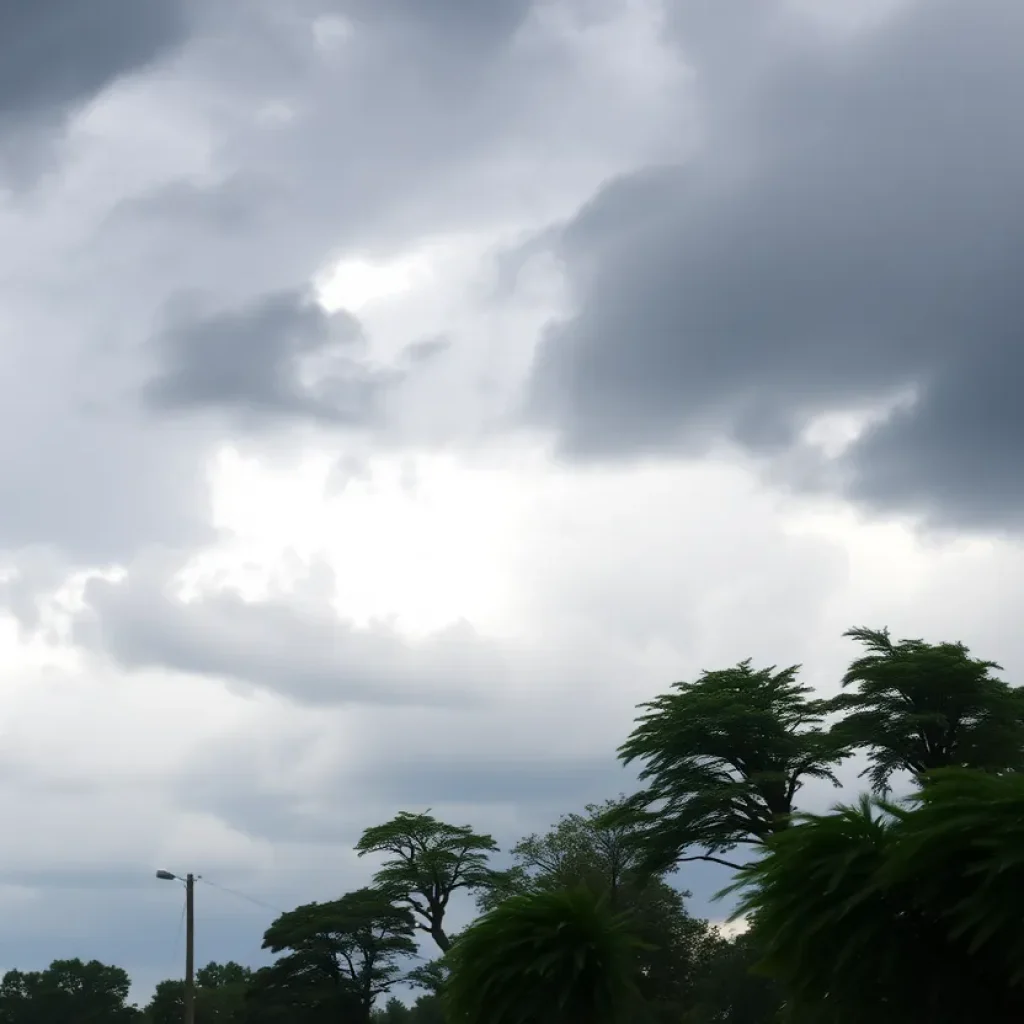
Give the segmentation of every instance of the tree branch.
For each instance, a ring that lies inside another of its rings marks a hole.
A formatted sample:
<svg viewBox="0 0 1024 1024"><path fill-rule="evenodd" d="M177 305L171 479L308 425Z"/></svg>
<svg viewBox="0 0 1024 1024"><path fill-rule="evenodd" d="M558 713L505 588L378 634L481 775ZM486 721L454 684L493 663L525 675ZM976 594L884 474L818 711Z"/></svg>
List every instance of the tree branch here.
<svg viewBox="0 0 1024 1024"><path fill-rule="evenodd" d="M682 857L677 860L678 863L704 861L718 864L734 870L742 870L746 865L737 864L733 862L711 855L694 855L692 856Z"/></svg>

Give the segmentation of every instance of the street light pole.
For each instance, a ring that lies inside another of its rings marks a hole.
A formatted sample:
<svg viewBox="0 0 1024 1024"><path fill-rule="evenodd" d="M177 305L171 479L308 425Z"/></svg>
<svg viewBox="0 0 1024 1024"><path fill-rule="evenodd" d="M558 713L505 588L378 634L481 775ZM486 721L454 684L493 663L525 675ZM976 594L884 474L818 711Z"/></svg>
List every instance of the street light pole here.
<svg viewBox="0 0 1024 1024"><path fill-rule="evenodd" d="M192 873L188 873L186 877L186 952L184 1002L184 1024L194 1024L195 1020L194 942L194 877Z"/></svg>
<svg viewBox="0 0 1024 1024"><path fill-rule="evenodd" d="M186 946L184 996L184 1024L195 1024L195 990L194 967L194 884L197 877L189 872L184 878L163 870L157 870L156 877L162 880L176 880L184 883L186 890Z"/></svg>

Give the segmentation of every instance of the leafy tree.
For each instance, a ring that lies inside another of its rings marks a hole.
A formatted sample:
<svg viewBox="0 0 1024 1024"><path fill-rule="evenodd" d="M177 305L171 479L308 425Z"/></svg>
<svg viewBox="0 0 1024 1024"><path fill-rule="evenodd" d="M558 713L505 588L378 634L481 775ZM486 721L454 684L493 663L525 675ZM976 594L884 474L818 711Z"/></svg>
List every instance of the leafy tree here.
<svg viewBox="0 0 1024 1024"><path fill-rule="evenodd" d="M642 852L644 869L658 873L686 860L708 860L736 868L741 865L722 856L742 844L759 846L789 824L798 791L807 779L825 779L839 785L832 768L846 755L840 744L823 728L824 702L810 699L810 689L796 682L799 666L754 670L749 660L728 669L703 673L696 682L675 682L671 691L640 707L645 710L619 754L624 763L643 761L640 779L648 785L612 817L633 829L632 840Z"/></svg>
<svg viewBox="0 0 1024 1024"><path fill-rule="evenodd" d="M874 791L885 791L894 772L908 771L919 779L926 773L939 768L961 766L993 772L1024 769L1024 692L990 675L1001 668L996 663L973 659L963 643L928 644L919 639L892 640L887 629L875 630L859 627L844 634L862 643L866 653L852 663L842 682L844 688L856 684L856 691L841 694L830 703L830 710L845 715L832 731L841 743L868 751L871 763L865 772Z"/></svg>
<svg viewBox="0 0 1024 1024"><path fill-rule="evenodd" d="M625 915L613 913L606 900L586 887L513 896L472 924L447 954L452 971L443 993L450 1019L461 1024L615 1024L636 1019L638 994L633 983L637 940Z"/></svg>
<svg viewBox="0 0 1024 1024"><path fill-rule="evenodd" d="M232 1024L240 1019L252 976L251 970L233 962L222 964L212 962L196 971L196 989L195 1008L196 1024ZM184 982L179 979L162 981L157 985L153 996L145 1011L145 1020L151 1024L181 1024L184 1012Z"/></svg>
<svg viewBox="0 0 1024 1024"><path fill-rule="evenodd" d="M444 927L445 914L452 894L458 890L472 891L491 885L494 876L488 865L488 855L498 849L494 839L489 835L474 832L469 826L454 826L437 820L428 813L418 814L403 812L386 823L367 829L356 846L357 854L384 853L389 855L374 877L374 883L393 900L408 907L416 918L416 927L429 933L443 953L451 947L452 942Z"/></svg>
<svg viewBox="0 0 1024 1024"><path fill-rule="evenodd" d="M639 861L637 850L631 839L636 826L614 814L622 808L623 800L609 800L602 804L587 805L583 814L575 813L564 815L549 832L525 837L511 849L513 864L509 870L495 873L493 883L479 893L478 903L483 910L492 909L509 896L568 888L584 883L608 897L613 905L617 904L622 888L634 881Z"/></svg>
<svg viewBox="0 0 1024 1024"><path fill-rule="evenodd" d="M413 1024L413 1011L399 1000L391 997L383 1009L373 1012L373 1024Z"/></svg>
<svg viewBox="0 0 1024 1024"><path fill-rule="evenodd" d="M748 930L730 939L719 936L704 962L696 983L694 1004L684 1019L687 1024L770 1024L778 1019L782 1004L782 995L778 982L755 969L761 957L756 931Z"/></svg>
<svg viewBox="0 0 1024 1024"><path fill-rule="evenodd" d="M566 890L583 884L599 896L607 899L612 909L629 914L632 927L642 944L636 951L635 978L638 989L654 1015L676 1023L682 1010L691 1004L696 976L713 946L713 934L707 923L688 914L684 903L688 894L675 890L661 878L652 878L641 871L642 855L631 838L636 827L616 813L621 807L621 800L586 806L584 813L565 814L547 834L527 836L512 849L513 867L502 874L494 887L483 892L479 901L483 909L494 909L510 896Z"/></svg>
<svg viewBox="0 0 1024 1024"><path fill-rule="evenodd" d="M418 997L413 1005L411 1024L446 1024L446 1020L441 997L436 994L427 993Z"/></svg>
<svg viewBox="0 0 1024 1024"><path fill-rule="evenodd" d="M396 999L391 999L383 1009L373 1011L372 1024L446 1024L440 1000L437 996L428 994L418 998L411 1008Z"/></svg>
<svg viewBox="0 0 1024 1024"><path fill-rule="evenodd" d="M246 997L241 1019L244 1024L342 1024L365 1021L364 1010L356 992L346 985L326 956L295 954L280 958L275 964L255 972Z"/></svg>
<svg viewBox="0 0 1024 1024"><path fill-rule="evenodd" d="M138 1019L139 1011L127 1002L131 982L126 972L118 967L103 964L95 960L84 962L80 959L54 960L46 970L33 972L7 971L0 982L0 1023L5 1024L128 1024Z"/></svg>
<svg viewBox="0 0 1024 1024"><path fill-rule="evenodd" d="M441 958L423 963L407 973L405 980L413 987L424 990L427 994L436 995L440 994L449 974L447 966Z"/></svg>
<svg viewBox="0 0 1024 1024"><path fill-rule="evenodd" d="M294 1008L293 1016L318 1017L321 1007L342 1008L352 1020L369 1021L374 1001L400 979L402 958L415 954L414 923L408 910L394 905L384 893L370 889L361 889L328 903L311 903L281 915L266 932L263 947L275 953L287 952L272 970L258 979L273 1003Z"/></svg>
<svg viewBox="0 0 1024 1024"><path fill-rule="evenodd" d="M755 914L763 953L762 968L782 983L792 1019L857 1024L869 1019L880 1024L951 1024L967 1020L1017 1022L1024 1016L1024 946L1020 926L1024 900L1024 778L1016 774L993 778L977 772L938 774L910 805L874 804L865 797L858 806L837 808L833 815L803 816L796 826L770 840L767 856L742 871L737 884L746 888L739 912Z"/></svg>

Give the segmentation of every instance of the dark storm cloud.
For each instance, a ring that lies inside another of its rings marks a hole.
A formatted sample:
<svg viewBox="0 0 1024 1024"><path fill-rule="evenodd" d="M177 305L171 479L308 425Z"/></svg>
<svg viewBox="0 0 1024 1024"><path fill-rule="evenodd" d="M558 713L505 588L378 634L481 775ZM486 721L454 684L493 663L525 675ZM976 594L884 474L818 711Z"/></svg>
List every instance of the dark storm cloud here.
<svg viewBox="0 0 1024 1024"><path fill-rule="evenodd" d="M144 390L149 406L162 411L231 410L254 420L305 417L336 423L362 425L373 418L381 390L394 380L393 375L372 370L358 358L362 336L358 322L345 312L329 314L304 293L288 291L262 297L244 308L209 312L195 309L179 310L172 324L157 340L162 368Z"/></svg>
<svg viewBox="0 0 1024 1024"><path fill-rule="evenodd" d="M429 33L444 43L446 48L460 44L492 44L507 40L524 19L533 5L533 0L503 0L497 3L486 0L434 0L430 4L419 0L317 0L323 11L343 14L356 22L365 22L386 27L389 31L405 34Z"/></svg>
<svg viewBox="0 0 1024 1024"><path fill-rule="evenodd" d="M848 492L881 507L906 509L970 525L1021 524L1024 481L1017 452L1024 441L1024 411L1015 382L1024 375L1024 297L1019 280L1024 254L1024 137L1019 130L1019 98L1024 92L1024 62L1020 58L1024 6L1013 0L917 3L876 32L839 44L794 42L785 61L764 62L776 69L739 96L729 92L718 67L700 94L706 105L705 147L688 166L652 169L609 184L563 231L558 244L579 306L576 317L553 328L541 348L531 381L530 414L557 427L566 453L579 458L629 457L658 451L705 450L724 435L762 454L777 454L795 445L800 431L815 414L872 402L906 388L916 389L916 405L868 433L842 460L839 477Z"/></svg>
<svg viewBox="0 0 1024 1024"><path fill-rule="evenodd" d="M4 130L0 150L0 172L24 165L23 141L11 143L11 132L35 134L39 129L53 127L121 77L146 66L173 49L186 36L186 0L161 0L157 3L128 0L4 0L0 5L0 129Z"/></svg>
<svg viewBox="0 0 1024 1024"><path fill-rule="evenodd" d="M482 640L469 626L446 629L419 643L408 643L398 631L384 624L358 630L337 616L330 602L333 574L326 567L311 574L305 593L251 602L228 590L185 603L171 595L174 567L142 564L118 584L92 579L85 593L86 610L77 621L74 638L83 645L102 652L126 669L158 668L219 678L313 704L392 704L434 706L473 704L475 687L484 680L497 687L506 674L500 650Z"/></svg>

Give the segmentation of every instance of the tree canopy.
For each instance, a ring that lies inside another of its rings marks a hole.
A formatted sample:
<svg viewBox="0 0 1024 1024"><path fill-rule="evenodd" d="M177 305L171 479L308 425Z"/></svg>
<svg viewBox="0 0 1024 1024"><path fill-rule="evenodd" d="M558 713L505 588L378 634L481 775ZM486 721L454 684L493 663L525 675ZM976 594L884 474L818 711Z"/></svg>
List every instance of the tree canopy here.
<svg viewBox="0 0 1024 1024"><path fill-rule="evenodd" d="M124 970L92 960L87 962L77 959L54 960L45 970L25 972L8 970L0 981L0 1024L127 1024L136 1020L139 1011L127 1003L131 980Z"/></svg>
<svg viewBox="0 0 1024 1024"><path fill-rule="evenodd" d="M275 953L287 952L287 956L278 961L276 977L266 979L290 991L303 990L315 1003L319 997L328 1002L339 1000L358 1007L358 1018L368 1021L375 999L388 991L402 974L401 959L417 952L413 939L414 923L408 910L394 905L385 893L371 889L360 889L329 903L311 903L281 915L266 931L263 947Z"/></svg>
<svg viewBox="0 0 1024 1024"><path fill-rule="evenodd" d="M628 915L614 913L605 899L586 887L513 896L471 925L448 954L452 972L444 992L451 1020L464 1024L618 1024L635 1019L638 995L635 985L635 952L640 942L630 928Z"/></svg>
<svg viewBox="0 0 1024 1024"><path fill-rule="evenodd" d="M1024 942L1020 926L1024 896L1024 777L1015 773L1000 778L976 771L941 771L906 804L874 802L865 796L857 805L837 807L830 815L801 815L797 826L770 840L766 857L740 872L736 886L745 890L739 912L755 915L762 940L762 969L780 980L795 1012L824 1014L837 1024L873 1019L882 1024L943 1024L966 1020L1019 1021L1024 1013Z"/></svg>
<svg viewBox="0 0 1024 1024"><path fill-rule="evenodd" d="M474 832L470 826L456 826L440 821L427 813L417 814L402 812L390 821L367 829L355 847L359 855L383 853L388 855L374 877L374 883L392 899L407 906L416 918L416 927L429 933L442 952L450 949L451 941L444 927L445 916L452 894L459 890L478 890L491 884L494 876L488 864L489 855L497 850L497 844L491 835Z"/></svg>
<svg viewBox="0 0 1024 1024"><path fill-rule="evenodd" d="M252 969L233 962L222 964L210 962L196 972L195 1024L234 1024L239 1020L245 1005L246 994L252 981ZM149 1024L180 1024L184 1014L184 981L175 979L160 981L146 1010L146 1019Z"/></svg>
<svg viewBox="0 0 1024 1024"><path fill-rule="evenodd" d="M892 640L888 630L857 627L844 634L862 643L866 653L853 662L841 681L844 688L856 686L830 702L827 709L842 716L832 733L844 745L865 750L871 762L865 772L875 792L885 791L893 774L904 770L919 778L936 769L957 766L995 772L1024 768L1024 692L992 676L1001 667L994 662L971 658L968 648L960 643L929 644L919 639Z"/></svg>
<svg viewBox="0 0 1024 1024"><path fill-rule="evenodd" d="M827 710L823 701L812 698L810 688L797 682L799 667L754 669L748 659L729 669L703 672L696 682L676 682L669 692L642 706L635 728L618 753L625 764L641 761L640 779L647 786L627 802L618 817L631 824L647 870L657 873L688 859L706 859L737 867L739 863L722 857L739 846L759 846L789 823L797 793L808 779L821 779L839 785L833 771L845 753L822 724Z"/></svg>

